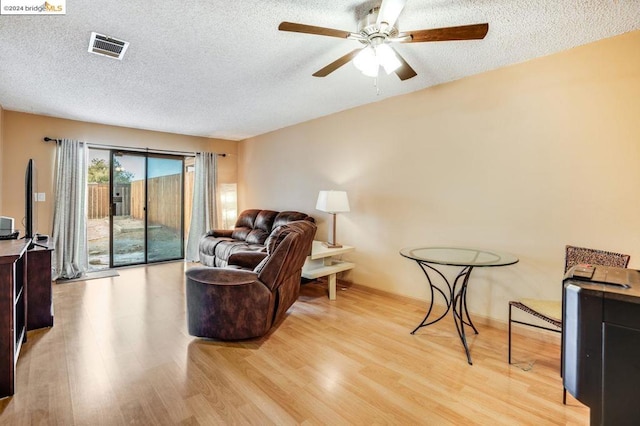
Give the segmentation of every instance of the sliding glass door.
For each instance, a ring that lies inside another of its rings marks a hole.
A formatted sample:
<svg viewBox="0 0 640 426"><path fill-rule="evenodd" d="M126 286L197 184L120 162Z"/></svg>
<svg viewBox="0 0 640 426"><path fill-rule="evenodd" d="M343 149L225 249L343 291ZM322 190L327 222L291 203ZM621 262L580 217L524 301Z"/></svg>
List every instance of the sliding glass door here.
<svg viewBox="0 0 640 426"><path fill-rule="evenodd" d="M112 151L111 170L111 266L115 267L146 263L146 193L147 171L145 154L128 152Z"/></svg>
<svg viewBox="0 0 640 426"><path fill-rule="evenodd" d="M90 148L88 166L87 209L87 241L89 265L89 271L103 270L110 267L111 258L110 221L111 202L110 191L110 183L111 155L110 150Z"/></svg>
<svg viewBox="0 0 640 426"><path fill-rule="evenodd" d="M156 262L183 258L184 244L184 221L183 216L184 196L183 192L184 184L183 172L184 168L184 161L182 157L153 155L147 158L147 246L148 262Z"/></svg>
<svg viewBox="0 0 640 426"><path fill-rule="evenodd" d="M90 149L90 156L88 194L88 242L90 270L180 259L184 258L184 234L185 188L184 157L136 152L101 149Z"/></svg>

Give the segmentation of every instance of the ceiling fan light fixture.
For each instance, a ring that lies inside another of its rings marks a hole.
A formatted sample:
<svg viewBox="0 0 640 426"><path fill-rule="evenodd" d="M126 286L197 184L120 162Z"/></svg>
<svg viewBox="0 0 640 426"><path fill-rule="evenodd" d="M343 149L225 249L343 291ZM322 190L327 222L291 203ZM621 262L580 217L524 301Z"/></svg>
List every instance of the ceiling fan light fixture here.
<svg viewBox="0 0 640 426"><path fill-rule="evenodd" d="M402 65L400 61L392 48L386 44L380 44L376 46L371 45L361 50L353 60L354 66L365 75L374 78L378 76L379 67L382 66L387 74L390 74L399 68Z"/></svg>
<svg viewBox="0 0 640 426"><path fill-rule="evenodd" d="M394 51L388 44L381 44L376 47L376 55L378 59L380 65L382 65L385 70L386 74L391 74L401 66L401 63Z"/></svg>
<svg viewBox="0 0 640 426"><path fill-rule="evenodd" d="M365 75L371 77L377 77L378 74L379 64L377 56L373 46L369 46L364 48L357 54L353 60L354 66Z"/></svg>

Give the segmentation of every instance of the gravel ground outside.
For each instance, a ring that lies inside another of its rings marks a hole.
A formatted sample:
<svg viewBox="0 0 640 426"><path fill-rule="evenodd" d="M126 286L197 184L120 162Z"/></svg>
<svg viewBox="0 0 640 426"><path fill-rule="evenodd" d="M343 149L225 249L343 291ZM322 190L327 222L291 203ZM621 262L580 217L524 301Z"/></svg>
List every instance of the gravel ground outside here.
<svg viewBox="0 0 640 426"><path fill-rule="evenodd" d="M114 251L115 263L121 265L139 263L144 262L144 221L137 219L125 217L118 217L114 229ZM90 270L97 270L109 268L109 218L88 219L88 234L89 266ZM162 226L151 226L148 231L149 235L148 260L151 262L177 258L181 257L181 243L182 239L178 232Z"/></svg>

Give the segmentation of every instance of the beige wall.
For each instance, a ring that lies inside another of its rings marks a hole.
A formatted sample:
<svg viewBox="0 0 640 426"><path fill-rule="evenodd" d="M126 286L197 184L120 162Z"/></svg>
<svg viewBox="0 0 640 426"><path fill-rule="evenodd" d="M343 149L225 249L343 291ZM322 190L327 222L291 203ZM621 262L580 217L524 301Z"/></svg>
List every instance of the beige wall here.
<svg viewBox="0 0 640 426"><path fill-rule="evenodd" d="M310 213L321 222L317 238L326 240L328 215L314 210L319 189L342 189L348 191L352 212L338 215L338 240L358 249L350 258L358 264L348 278L359 284L420 299L429 299L425 278L417 265L397 254L401 247L419 245L460 245L507 251L516 254L521 261L515 266L474 270L469 292L469 309L477 315L505 321L509 300L518 297L539 297L559 299L565 246L571 244L631 253L631 266L640 267L640 52L640 30L558 54L364 106L243 141L239 151L240 208L294 209ZM330 90L331 81L318 81Z"/></svg>
<svg viewBox="0 0 640 426"><path fill-rule="evenodd" d="M46 201L38 204L38 232L50 234L53 218L52 212L53 206L55 143L42 141L44 137L76 139L90 143L129 147L192 152L199 151L210 151L230 154L226 157L218 159L220 183L233 183L237 181L237 142L134 129L74 121L5 110L3 123L4 131L4 144L2 167L2 214L16 218L16 229L24 214L24 173L29 158L34 158L37 167L38 179L38 191L46 193Z"/></svg>

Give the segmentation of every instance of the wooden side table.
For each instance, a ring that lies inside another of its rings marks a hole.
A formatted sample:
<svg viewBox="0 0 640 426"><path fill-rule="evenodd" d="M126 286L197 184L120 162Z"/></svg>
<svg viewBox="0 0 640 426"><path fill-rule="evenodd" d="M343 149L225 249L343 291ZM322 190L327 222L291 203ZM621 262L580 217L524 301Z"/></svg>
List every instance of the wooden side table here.
<svg viewBox="0 0 640 426"><path fill-rule="evenodd" d="M346 253L352 252L356 249L351 246L344 246L337 248L329 248L323 245L322 241L313 241L311 255L308 256L302 270L302 276L307 279L316 279L324 276L328 276L329 300L336 300L336 279L337 273L353 269L355 265L354 263L341 261L333 258Z"/></svg>

